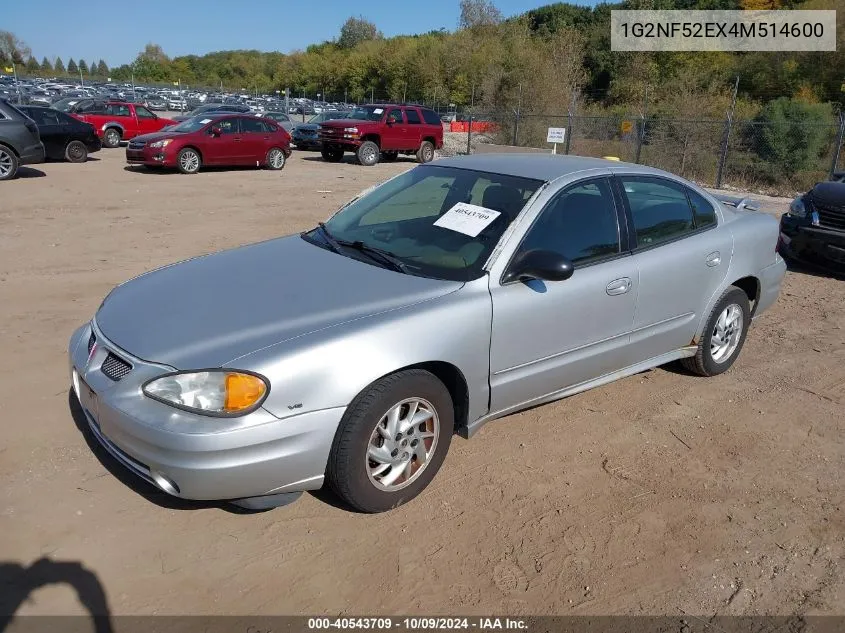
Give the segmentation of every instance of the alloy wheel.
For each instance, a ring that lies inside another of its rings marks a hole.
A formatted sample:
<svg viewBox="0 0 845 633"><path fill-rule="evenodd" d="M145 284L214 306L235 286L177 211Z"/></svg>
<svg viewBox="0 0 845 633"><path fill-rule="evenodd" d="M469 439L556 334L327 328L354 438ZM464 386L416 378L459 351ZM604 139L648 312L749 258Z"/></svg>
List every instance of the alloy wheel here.
<svg viewBox="0 0 845 633"><path fill-rule="evenodd" d="M14 161L12 156L5 149L0 149L0 178L5 178L10 176L14 167Z"/></svg>
<svg viewBox="0 0 845 633"><path fill-rule="evenodd" d="M743 311L737 304L729 304L720 314L715 324L710 340L710 351L713 361L717 363L724 363L734 354L741 340L743 332Z"/></svg>
<svg viewBox="0 0 845 633"><path fill-rule="evenodd" d="M270 153L269 160L270 164L273 169L280 169L284 166L285 160L284 154L281 150L277 149L273 149Z"/></svg>
<svg viewBox="0 0 845 633"><path fill-rule="evenodd" d="M412 483L422 474L435 452L440 434L440 421L436 410L430 402L421 398L408 398L394 405L383 415L374 428L369 441L365 458L367 474L370 482L379 490L393 492L404 488Z"/></svg>
<svg viewBox="0 0 845 633"><path fill-rule="evenodd" d="M189 172L193 172L197 170L199 166L199 157L194 151L184 151L180 157L180 164L184 171Z"/></svg>

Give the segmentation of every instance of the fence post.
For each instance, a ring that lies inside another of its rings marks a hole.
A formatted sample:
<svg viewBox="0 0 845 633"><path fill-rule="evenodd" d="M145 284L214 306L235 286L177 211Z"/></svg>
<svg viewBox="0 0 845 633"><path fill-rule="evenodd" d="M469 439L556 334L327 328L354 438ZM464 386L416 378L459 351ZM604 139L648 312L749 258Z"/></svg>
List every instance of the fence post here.
<svg viewBox="0 0 845 633"><path fill-rule="evenodd" d="M835 145L832 163L830 168L829 179L832 179L838 165L841 148L843 140L843 136L845 136L845 112L840 112L839 117L839 126Z"/></svg>
<svg viewBox="0 0 845 633"><path fill-rule="evenodd" d="M572 112L570 109L568 112L567 131L566 129L565 142L564 152L567 156L570 152L571 140L573 125L573 117Z"/></svg>
<svg viewBox="0 0 845 633"><path fill-rule="evenodd" d="M645 130L646 120L644 115L641 115L640 120L640 127L639 132L637 136L637 143L635 155L634 163L639 164L640 162L642 145L644 140L645 134Z"/></svg>
<svg viewBox="0 0 845 633"><path fill-rule="evenodd" d="M518 110L514 112L514 124L512 144L514 146L518 146L519 130L520 117L520 113Z"/></svg>
<svg viewBox="0 0 845 633"><path fill-rule="evenodd" d="M470 112L468 124L467 141L467 147L466 154L469 155L471 154L471 142L472 130L473 114Z"/></svg>
<svg viewBox="0 0 845 633"><path fill-rule="evenodd" d="M732 118L730 115L725 122L725 130L723 135L722 146L720 150L720 155L716 177L715 188L721 188L726 160L727 156L729 139L732 127Z"/></svg>

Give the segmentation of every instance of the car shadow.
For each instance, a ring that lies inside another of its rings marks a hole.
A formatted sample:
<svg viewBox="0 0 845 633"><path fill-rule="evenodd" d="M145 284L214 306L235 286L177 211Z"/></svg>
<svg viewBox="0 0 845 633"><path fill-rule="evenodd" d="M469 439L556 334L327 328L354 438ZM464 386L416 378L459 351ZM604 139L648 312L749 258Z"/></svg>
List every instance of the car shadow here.
<svg viewBox="0 0 845 633"><path fill-rule="evenodd" d="M128 172L153 176L170 175L175 175L179 176L184 175L177 168L165 167L155 167L151 168L143 165L127 165L122 168ZM243 165L245 166L203 166L196 175L212 173L251 171L272 171L263 166Z"/></svg>
<svg viewBox="0 0 845 633"><path fill-rule="evenodd" d="M417 163L415 157L411 156L403 156L399 155L394 161L379 161L379 164L402 163ZM354 154L345 154L340 163L352 164L359 165L358 161ZM302 160L307 161L324 162L328 162L323 159L321 155L314 156L303 156ZM339 164L337 163L329 163L332 164Z"/></svg>
<svg viewBox="0 0 845 633"><path fill-rule="evenodd" d="M46 173L38 169L26 166L20 166L17 173L17 178L36 178L45 177Z"/></svg>
<svg viewBox="0 0 845 633"><path fill-rule="evenodd" d="M809 263L801 262L789 257L785 257L784 260L787 263L787 271L822 278L827 278L839 280L845 280L845 270L841 271L831 269L820 265L816 265Z"/></svg>
<svg viewBox="0 0 845 633"><path fill-rule="evenodd" d="M232 514L253 514L261 511L249 510L219 501L198 501L183 499L165 493L133 473L120 463L103 447L90 430L85 414L72 388L68 392L68 404L71 415L74 422L89 448L101 464L110 474L124 485L148 501L163 508L175 510L183 510L220 509Z"/></svg>
<svg viewBox="0 0 845 633"><path fill-rule="evenodd" d="M16 612L22 604L30 600L30 595L42 587L56 585L69 585L76 593L79 601L90 615L95 633L111 633L114 629L105 589L96 574L88 569L79 561L52 560L46 557L42 557L27 567L18 563L9 561L0 561L0 633L4 631L12 624ZM44 620L51 619L44 616Z"/></svg>

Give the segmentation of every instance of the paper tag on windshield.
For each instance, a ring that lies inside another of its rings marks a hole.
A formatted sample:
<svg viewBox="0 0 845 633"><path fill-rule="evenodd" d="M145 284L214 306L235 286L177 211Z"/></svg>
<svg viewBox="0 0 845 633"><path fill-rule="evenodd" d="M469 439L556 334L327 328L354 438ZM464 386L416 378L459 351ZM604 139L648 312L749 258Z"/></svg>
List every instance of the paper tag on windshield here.
<svg viewBox="0 0 845 633"><path fill-rule="evenodd" d="M382 114L384 110L381 108L377 108L373 110L374 114Z"/></svg>
<svg viewBox="0 0 845 633"><path fill-rule="evenodd" d="M199 122L202 124L206 124L212 121L212 119L204 119Z"/></svg>
<svg viewBox="0 0 845 633"><path fill-rule="evenodd" d="M501 213L484 207L465 203L457 203L438 219L433 225L448 229L473 237L477 237L479 233L493 222Z"/></svg>

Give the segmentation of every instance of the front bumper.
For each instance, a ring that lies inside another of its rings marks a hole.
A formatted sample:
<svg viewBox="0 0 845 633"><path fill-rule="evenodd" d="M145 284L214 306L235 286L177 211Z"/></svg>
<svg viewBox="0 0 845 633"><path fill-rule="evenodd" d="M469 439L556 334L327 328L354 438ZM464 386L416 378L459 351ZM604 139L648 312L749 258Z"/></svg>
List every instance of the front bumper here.
<svg viewBox="0 0 845 633"><path fill-rule="evenodd" d="M126 153L126 160L128 164L159 165L169 167L176 167L176 154L168 148L151 148L147 145L139 149L132 148L131 143L127 146Z"/></svg>
<svg viewBox="0 0 845 633"><path fill-rule="evenodd" d="M783 254L795 260L828 269L838 273L845 272L845 231L837 230L813 225L806 219L785 215L781 217L780 228L780 249Z"/></svg>
<svg viewBox="0 0 845 633"><path fill-rule="evenodd" d="M92 323L79 328L70 338L69 353L71 378L90 431L102 446L125 467L141 478L172 496L197 500L237 500L321 488L334 435L346 408L337 408L300 414L280 419L262 408L239 418L216 418L188 413L143 396L141 385L152 377L168 372L171 368L137 359L114 345ZM118 381L111 380L101 369L109 354L114 354L131 364L131 371ZM88 342L93 331L97 342L89 355Z"/></svg>

